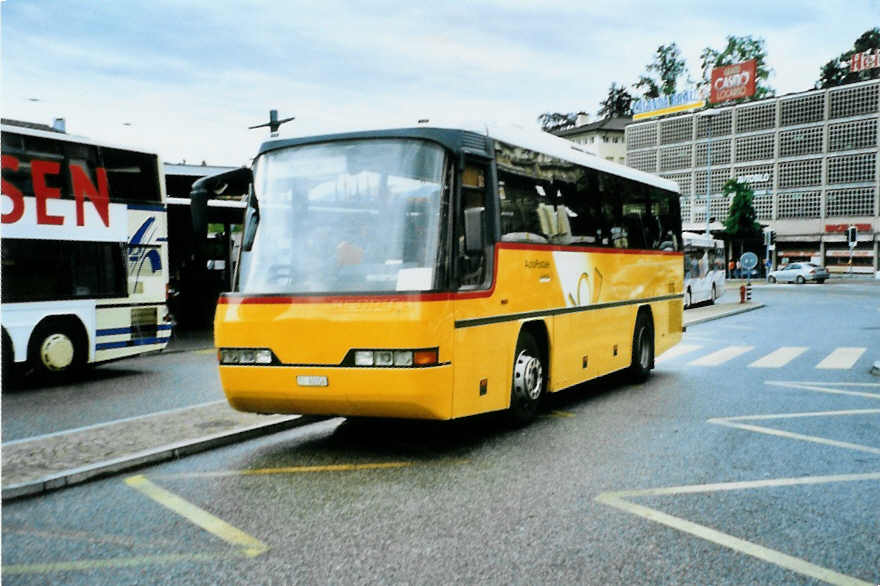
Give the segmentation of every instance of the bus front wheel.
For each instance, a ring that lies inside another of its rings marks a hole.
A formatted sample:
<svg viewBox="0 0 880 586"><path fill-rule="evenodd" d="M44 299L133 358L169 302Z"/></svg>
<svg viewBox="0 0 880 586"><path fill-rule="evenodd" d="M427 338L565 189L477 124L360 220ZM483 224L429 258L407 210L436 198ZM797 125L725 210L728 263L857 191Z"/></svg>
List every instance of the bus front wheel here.
<svg viewBox="0 0 880 586"><path fill-rule="evenodd" d="M86 361L86 351L83 331L68 320L61 319L41 322L35 329L29 342L28 359L31 367L37 375L47 378L57 378L74 373L82 368Z"/></svg>
<svg viewBox="0 0 880 586"><path fill-rule="evenodd" d="M515 352L509 414L511 422L516 425L522 425L534 419L546 385L546 370L540 350L532 335L528 332L522 331L520 335Z"/></svg>
<svg viewBox="0 0 880 586"><path fill-rule="evenodd" d="M651 369L653 365L654 353L653 327L649 315L645 312L640 312L637 317L633 335L632 358L630 369L629 369L631 377L637 382L643 382L649 377Z"/></svg>

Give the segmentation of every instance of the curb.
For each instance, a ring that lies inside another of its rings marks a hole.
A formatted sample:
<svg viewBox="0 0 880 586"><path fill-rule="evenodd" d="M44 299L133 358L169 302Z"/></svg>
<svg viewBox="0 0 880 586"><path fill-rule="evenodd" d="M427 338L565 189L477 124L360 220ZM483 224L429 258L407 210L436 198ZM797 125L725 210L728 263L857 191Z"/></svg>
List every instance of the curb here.
<svg viewBox="0 0 880 586"><path fill-rule="evenodd" d="M197 453L266 435L307 425L328 418L297 415L287 419L266 424L259 424L233 431L206 436L195 440L188 440L69 470L31 481L8 486L2 488L2 503L22 498L41 494L109 476L140 467L180 458Z"/></svg>
<svg viewBox="0 0 880 586"><path fill-rule="evenodd" d="M761 303L755 303L755 304L740 308L733 309L720 314L695 319L692 321L685 321L684 326L687 327L731 316L756 310L765 307L765 305Z"/></svg>

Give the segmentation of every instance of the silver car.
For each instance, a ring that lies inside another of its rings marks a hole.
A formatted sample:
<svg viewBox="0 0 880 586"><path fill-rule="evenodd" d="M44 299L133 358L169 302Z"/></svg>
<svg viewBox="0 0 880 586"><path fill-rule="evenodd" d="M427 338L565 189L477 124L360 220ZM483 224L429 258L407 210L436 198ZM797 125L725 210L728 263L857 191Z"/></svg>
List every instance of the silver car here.
<svg viewBox="0 0 880 586"><path fill-rule="evenodd" d="M829 272L824 267L808 262L794 262L769 273L767 278L770 283L783 282L794 282L800 284L810 281L814 281L818 283L823 283L829 276Z"/></svg>

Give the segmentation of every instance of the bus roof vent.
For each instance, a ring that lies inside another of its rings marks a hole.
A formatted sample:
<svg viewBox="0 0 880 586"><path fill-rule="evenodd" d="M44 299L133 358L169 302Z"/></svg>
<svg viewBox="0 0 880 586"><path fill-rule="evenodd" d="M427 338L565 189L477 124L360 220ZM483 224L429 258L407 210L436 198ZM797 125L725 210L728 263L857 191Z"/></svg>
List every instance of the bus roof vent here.
<svg viewBox="0 0 880 586"><path fill-rule="evenodd" d="M477 133L469 132L462 132L461 145L463 151L480 154L485 156L489 156L489 150L488 152L486 137Z"/></svg>

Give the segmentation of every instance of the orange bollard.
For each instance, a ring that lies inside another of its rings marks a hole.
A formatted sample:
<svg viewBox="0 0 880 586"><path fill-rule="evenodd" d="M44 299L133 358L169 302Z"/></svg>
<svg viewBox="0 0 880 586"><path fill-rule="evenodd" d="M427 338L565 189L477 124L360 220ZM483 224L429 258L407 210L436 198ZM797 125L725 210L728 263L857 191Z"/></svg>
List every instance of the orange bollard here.
<svg viewBox="0 0 880 586"><path fill-rule="evenodd" d="M745 303L746 299L746 287L745 285L741 285L739 291L740 289L740 303Z"/></svg>

